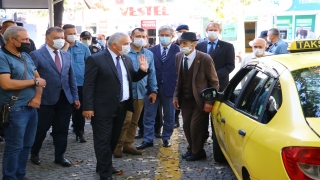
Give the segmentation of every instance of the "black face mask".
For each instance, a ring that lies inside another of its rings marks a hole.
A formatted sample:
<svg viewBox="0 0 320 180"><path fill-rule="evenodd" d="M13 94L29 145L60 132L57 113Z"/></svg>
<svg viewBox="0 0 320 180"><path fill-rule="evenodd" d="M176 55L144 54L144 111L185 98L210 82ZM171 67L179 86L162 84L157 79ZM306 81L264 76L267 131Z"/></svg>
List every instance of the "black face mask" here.
<svg viewBox="0 0 320 180"><path fill-rule="evenodd" d="M19 52L27 52L30 48L31 44L29 43L20 42L21 44L21 46L19 47L17 47L14 45ZM15 39L15 40L19 42L19 41Z"/></svg>

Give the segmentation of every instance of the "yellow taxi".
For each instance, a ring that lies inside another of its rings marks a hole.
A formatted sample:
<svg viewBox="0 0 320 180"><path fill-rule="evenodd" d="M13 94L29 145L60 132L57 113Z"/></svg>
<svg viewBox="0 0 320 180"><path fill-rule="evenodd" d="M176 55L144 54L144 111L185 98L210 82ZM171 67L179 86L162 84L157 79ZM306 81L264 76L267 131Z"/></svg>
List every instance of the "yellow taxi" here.
<svg viewBox="0 0 320 180"><path fill-rule="evenodd" d="M230 81L228 86L223 93L218 93L213 89L208 88L202 91L201 97L206 100L216 100L212 112L212 122L214 129L213 138L213 153L215 161L220 162L227 160L238 179L277 180L305 180L320 179L320 56L320 40L293 41L290 46L291 53L287 54L264 57L250 63L243 67L239 71Z"/></svg>

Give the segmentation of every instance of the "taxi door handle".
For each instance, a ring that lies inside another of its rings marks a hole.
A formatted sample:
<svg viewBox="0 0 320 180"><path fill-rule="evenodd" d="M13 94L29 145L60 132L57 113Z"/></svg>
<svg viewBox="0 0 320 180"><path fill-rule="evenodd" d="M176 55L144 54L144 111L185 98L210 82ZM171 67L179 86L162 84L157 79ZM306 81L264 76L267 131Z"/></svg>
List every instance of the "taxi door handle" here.
<svg viewBox="0 0 320 180"><path fill-rule="evenodd" d="M240 136L245 136L246 134L247 133L243 130L241 128L238 132L238 134L242 135Z"/></svg>
<svg viewBox="0 0 320 180"><path fill-rule="evenodd" d="M225 118L221 118L221 122L224 123L226 122L226 119Z"/></svg>

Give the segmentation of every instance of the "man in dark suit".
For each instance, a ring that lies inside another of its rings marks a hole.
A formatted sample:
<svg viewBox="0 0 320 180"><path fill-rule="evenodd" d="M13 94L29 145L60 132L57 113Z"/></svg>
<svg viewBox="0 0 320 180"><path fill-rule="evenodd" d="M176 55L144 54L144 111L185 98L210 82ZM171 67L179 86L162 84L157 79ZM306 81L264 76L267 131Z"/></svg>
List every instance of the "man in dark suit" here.
<svg viewBox="0 0 320 180"><path fill-rule="evenodd" d="M126 111L133 111L132 82L137 82L147 75L148 67L147 59L142 55L138 57L140 69L136 72L133 67L131 59L126 55L130 50L130 39L128 35L123 33L116 33L110 37L108 43L108 48L104 51L99 52L88 57L86 61L84 85L83 88L83 115L86 119L91 120L93 131L94 143L94 147L97 160L96 172L99 173L101 180L112 179L112 174L117 173L120 171L113 168L112 163L112 154L114 151L118 141L124 120L126 115Z"/></svg>
<svg viewBox="0 0 320 180"><path fill-rule="evenodd" d="M38 50L32 52L30 55L41 77L45 79L47 83L46 87L43 91L40 109L38 109L38 123L35 141L31 149L31 161L38 166L41 163L39 159L39 154L42 144L51 125L53 126L53 134L52 132L55 148L55 163L59 164L65 167L71 166L71 163L63 157L67 147L67 142L70 119L73 108L73 104L78 109L80 108L80 104L78 94L75 75L74 74L71 63L71 55L68 53L60 50L65 44L64 36L64 32L61 28L55 27L51 27L46 32L46 46Z"/></svg>
<svg viewBox="0 0 320 180"><path fill-rule="evenodd" d="M203 140L205 137L207 129L206 128L207 120L213 106L213 101L204 101L200 98L200 94L203 89L211 87L217 89L219 88L219 84L217 74L215 70L213 61L209 55L195 50L197 42L196 34L192 32L184 32L179 39L180 43L181 52L176 55L176 71L178 76L174 96L173 104L176 109L182 109L183 123L183 128L189 145L186 153L181 157L189 162L206 158L206 153L203 147L204 145Z"/></svg>
<svg viewBox="0 0 320 180"><path fill-rule="evenodd" d="M202 42L197 44L196 49L202 52L207 53L210 55L214 62L217 73L219 80L219 87L220 85L219 91L223 91L225 89L229 82L229 74L234 70L235 66L235 55L234 48L232 44L218 39L218 37L222 30L220 24L216 23L209 23L207 26L206 31L208 35L208 40L206 40Z"/></svg>
<svg viewBox="0 0 320 180"><path fill-rule="evenodd" d="M154 134L155 131L154 128L156 113L158 106L160 106L160 110L163 111L163 125L162 138L164 147L171 147L170 139L173 132L174 126L174 118L175 110L172 103L174 90L176 83L175 58L175 56L180 50L179 46L172 43L172 39L174 35L174 31L171 26L164 25L160 27L158 33L160 44L148 49L154 54L154 62L156 71L156 75L158 88L158 92L156 102L152 105L148 99L148 93L145 98L144 113L144 139L142 143L136 149L143 149L153 146Z"/></svg>

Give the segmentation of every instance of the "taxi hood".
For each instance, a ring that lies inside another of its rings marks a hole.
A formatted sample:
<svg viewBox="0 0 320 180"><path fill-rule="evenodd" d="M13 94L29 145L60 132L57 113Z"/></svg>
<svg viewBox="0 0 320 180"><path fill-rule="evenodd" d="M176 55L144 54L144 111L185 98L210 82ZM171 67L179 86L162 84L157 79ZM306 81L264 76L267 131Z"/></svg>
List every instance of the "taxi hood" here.
<svg viewBox="0 0 320 180"><path fill-rule="evenodd" d="M316 133L319 138L320 138L320 118L306 118L306 119L308 123L310 128Z"/></svg>

